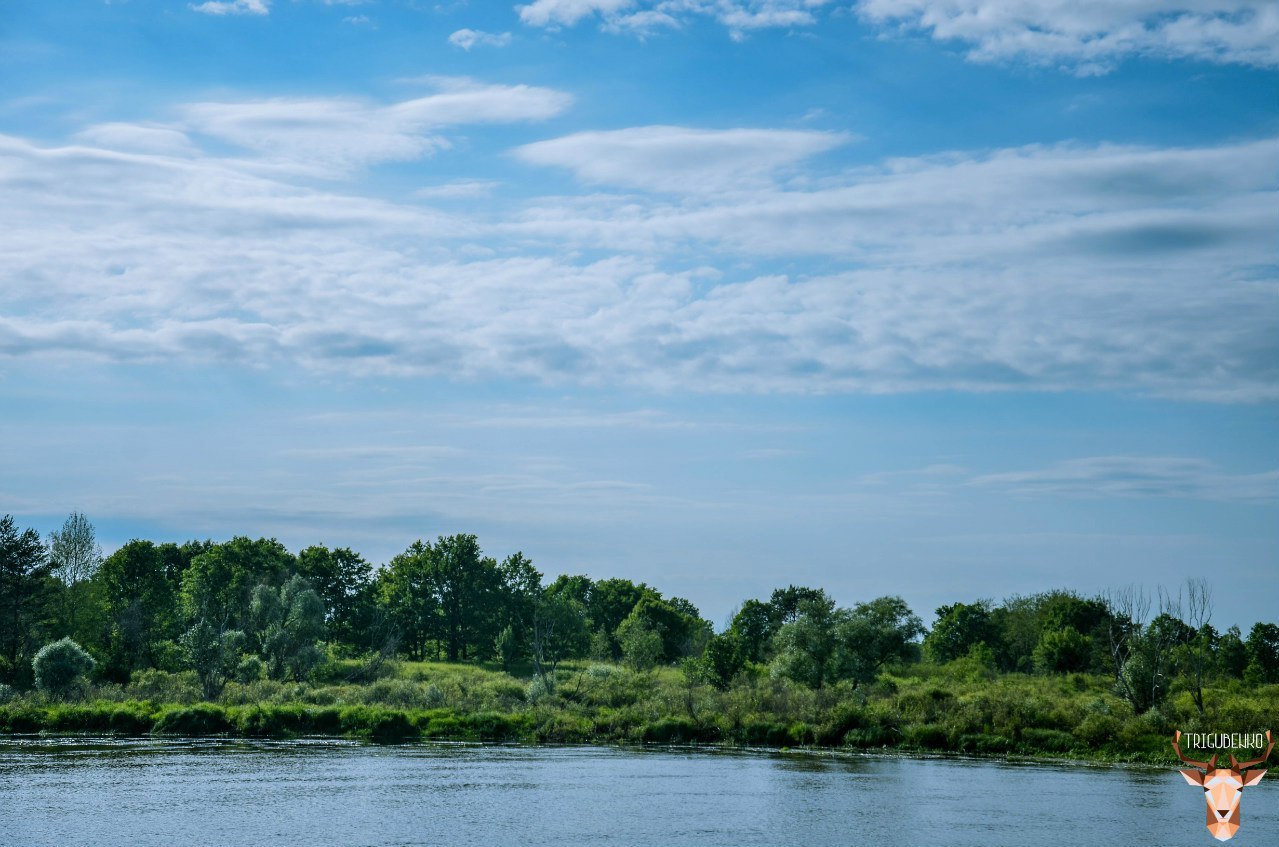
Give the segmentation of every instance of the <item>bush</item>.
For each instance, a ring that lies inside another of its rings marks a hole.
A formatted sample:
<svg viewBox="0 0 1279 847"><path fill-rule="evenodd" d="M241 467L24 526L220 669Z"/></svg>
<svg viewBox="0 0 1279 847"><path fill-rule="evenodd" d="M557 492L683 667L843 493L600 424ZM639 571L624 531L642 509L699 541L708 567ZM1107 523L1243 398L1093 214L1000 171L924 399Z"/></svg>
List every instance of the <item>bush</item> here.
<svg viewBox="0 0 1279 847"><path fill-rule="evenodd" d="M93 671L96 661L79 645L68 637L46 645L35 656L32 663L36 687L45 694L56 697L64 697L76 688L78 682Z"/></svg>
<svg viewBox="0 0 1279 847"><path fill-rule="evenodd" d="M904 734L904 741L909 745L926 749L945 749L948 745L947 733L944 727L936 724L919 724L906 727Z"/></svg>
<svg viewBox="0 0 1279 847"><path fill-rule="evenodd" d="M202 694L195 672L172 673L160 670L147 669L134 672L125 692L131 699L150 701L158 703L191 704L198 701Z"/></svg>
<svg viewBox="0 0 1279 847"><path fill-rule="evenodd" d="M199 704L194 706L169 710L161 713L153 729L153 733L161 735L202 736L224 734L230 732L232 728L226 713L221 707L210 704Z"/></svg>
<svg viewBox="0 0 1279 847"><path fill-rule="evenodd" d="M1073 750L1077 745L1076 738L1069 733L1058 730L1050 729L1027 728L1022 731L1022 741L1033 752L1041 752L1064 753Z"/></svg>
<svg viewBox="0 0 1279 847"><path fill-rule="evenodd" d="M11 686L0 683L0 705L8 704L16 695L16 691Z"/></svg>

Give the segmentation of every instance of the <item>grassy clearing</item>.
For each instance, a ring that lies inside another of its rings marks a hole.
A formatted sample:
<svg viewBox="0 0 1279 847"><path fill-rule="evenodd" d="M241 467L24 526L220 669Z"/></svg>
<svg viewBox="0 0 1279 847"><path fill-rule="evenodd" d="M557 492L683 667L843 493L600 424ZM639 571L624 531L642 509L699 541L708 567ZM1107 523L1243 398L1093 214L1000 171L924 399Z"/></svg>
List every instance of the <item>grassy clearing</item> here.
<svg viewBox="0 0 1279 847"><path fill-rule="evenodd" d="M1107 678L1078 674L1066 676L997 675L961 661L942 666L916 664L887 674L864 691L842 686L815 691L761 672L746 674L727 692L692 683L676 668L639 672L615 665L580 663L562 668L556 692L492 666L420 662L396 664L385 677L363 686L347 682L356 668L335 662L310 685L265 681L228 685L217 703L201 702L198 684L191 674L141 673L127 687L103 686L78 703L60 703L25 694L0 707L0 732L263 737L342 736L389 742L426 739L576 743L682 743L1055 757L1104 761L1171 763L1168 739L1173 731L1253 731L1279 727L1279 685L1249 689L1236 681L1207 691L1208 715L1199 718L1185 692L1177 692L1160 708L1138 716L1112 692Z"/></svg>

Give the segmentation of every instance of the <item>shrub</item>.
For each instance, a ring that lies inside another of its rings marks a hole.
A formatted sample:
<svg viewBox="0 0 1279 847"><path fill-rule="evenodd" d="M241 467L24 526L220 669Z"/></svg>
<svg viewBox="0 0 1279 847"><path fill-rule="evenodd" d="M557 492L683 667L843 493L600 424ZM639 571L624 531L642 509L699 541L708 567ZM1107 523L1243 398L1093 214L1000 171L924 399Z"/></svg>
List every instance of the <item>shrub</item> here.
<svg viewBox="0 0 1279 847"><path fill-rule="evenodd" d="M160 670L147 669L134 672L125 691L126 695L133 699L164 703L190 704L198 701L202 694L195 672L171 673Z"/></svg>
<svg viewBox="0 0 1279 847"><path fill-rule="evenodd" d="M230 732L232 728L226 713L221 707L210 704L198 704L190 707L171 709L161 713L153 728L153 733L161 735L202 736L224 734Z"/></svg>
<svg viewBox="0 0 1279 847"><path fill-rule="evenodd" d="M903 734L904 740L907 744L926 749L945 749L948 745L948 740L945 728L936 724L918 724L907 727Z"/></svg>
<svg viewBox="0 0 1279 847"><path fill-rule="evenodd" d="M1052 729L1027 728L1022 731L1022 742L1033 751L1060 753L1068 752L1077 746L1076 738L1069 733Z"/></svg>
<svg viewBox="0 0 1279 847"><path fill-rule="evenodd" d="M0 705L6 704L16 697L16 691L10 686L6 684L0 683Z"/></svg>
<svg viewBox="0 0 1279 847"><path fill-rule="evenodd" d="M79 645L68 637L46 645L35 656L32 663L36 687L45 694L57 697L63 697L70 693L81 679L91 673L96 665L96 661Z"/></svg>

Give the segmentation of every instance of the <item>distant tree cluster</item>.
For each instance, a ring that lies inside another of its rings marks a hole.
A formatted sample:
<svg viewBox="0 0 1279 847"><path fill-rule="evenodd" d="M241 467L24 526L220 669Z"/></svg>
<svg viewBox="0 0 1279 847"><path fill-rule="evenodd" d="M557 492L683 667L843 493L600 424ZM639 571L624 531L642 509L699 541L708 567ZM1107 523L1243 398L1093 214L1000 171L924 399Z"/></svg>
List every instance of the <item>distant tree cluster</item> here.
<svg viewBox="0 0 1279 847"><path fill-rule="evenodd" d="M1106 673L1138 714L1158 705L1178 680L1202 712L1204 685L1213 679L1234 678L1256 683L1279 683L1279 625L1258 622L1246 636L1235 626L1221 633L1211 626L1212 596L1205 583L1189 582L1180 595L1149 597L1134 588L1091 599L1060 590L1004 600L961 602L940 607L930 631L900 597L885 596L841 608L822 589L790 586L744 603L719 634L690 601L626 579L562 575L550 582L518 551L499 561L484 554L475 535L459 534L416 542L379 569L348 548L307 547L295 555L274 539L161 543L135 539L103 558L88 519L75 513L47 541L7 516L0 520L0 683L70 697L84 678L124 682L140 670L194 671L207 698L215 698L229 680L304 680L330 658L358 658L369 680L388 658L499 662L505 668L527 661L543 690L554 692L561 661L586 658L624 663L638 670L679 663L692 678L726 691L742 673L771 673L819 691L837 685L859 689L896 664L964 662L987 670L1029 674Z"/></svg>

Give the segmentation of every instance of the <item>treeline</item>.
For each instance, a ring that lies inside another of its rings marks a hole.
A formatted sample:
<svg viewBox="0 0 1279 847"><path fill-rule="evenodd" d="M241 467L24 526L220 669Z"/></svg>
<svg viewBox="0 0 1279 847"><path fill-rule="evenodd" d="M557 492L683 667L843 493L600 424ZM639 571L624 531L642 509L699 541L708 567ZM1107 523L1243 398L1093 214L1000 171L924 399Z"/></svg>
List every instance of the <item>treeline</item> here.
<svg viewBox="0 0 1279 847"><path fill-rule="evenodd" d="M1187 691L1202 715L1205 688L1217 680L1240 679L1253 684L1279 683L1279 625L1257 622L1245 636L1236 626L1221 633L1211 625L1211 596L1204 583L1190 583L1177 598L1162 594L1150 599L1133 589L1091 599L1066 591L942 606L930 631L899 597L880 597L840 608L822 589L790 586L742 604L725 631L718 633L690 601L629 580L562 575L549 582L521 552L498 560L483 554L475 536L462 534L417 542L379 569L349 549L311 546L294 555L274 539L162 543L135 539L105 558L97 548L91 523L76 513L45 540L7 516L0 523L0 685L72 692L77 678L125 684L139 671L194 672L205 698L213 701L229 682L304 681L337 664L349 669L348 682L372 682L389 659L500 663L503 668L528 667L541 690L554 694L562 661L584 659L624 664L637 671L678 664L689 678L720 692L765 673L817 692L864 690L886 670L922 663L965 663L981 671L1044 675L1093 674L1111 677L1114 691L1139 715L1157 706L1174 690Z"/></svg>

